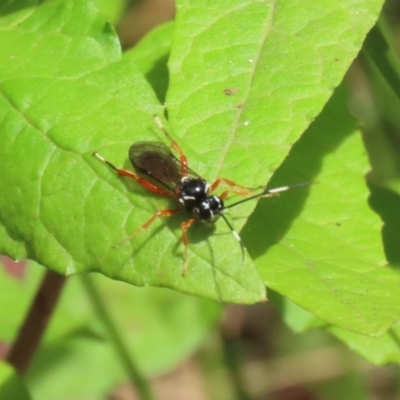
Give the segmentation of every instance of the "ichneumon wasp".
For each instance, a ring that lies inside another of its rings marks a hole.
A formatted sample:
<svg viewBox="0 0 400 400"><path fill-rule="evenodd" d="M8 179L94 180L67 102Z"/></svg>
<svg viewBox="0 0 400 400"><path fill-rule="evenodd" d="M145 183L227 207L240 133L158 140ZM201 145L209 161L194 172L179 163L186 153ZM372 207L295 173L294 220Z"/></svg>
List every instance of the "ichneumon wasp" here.
<svg viewBox="0 0 400 400"><path fill-rule="evenodd" d="M181 224L182 238L184 246L184 264L182 275L187 272L188 260L188 240L187 229L196 221L207 223L213 223L220 217L224 220L239 244L242 252L242 262L244 258L244 247L240 237L224 214L224 210L231 208L240 204L257 198L270 197L291 189L312 184L307 182L265 190L264 186L250 188L237 184L231 180L224 178L218 178L211 184L189 168L187 157L176 142L169 134L159 118L155 117L156 123L170 141L171 149L162 142L148 142L148 141L133 143L129 150L129 158L136 172L118 168L95 151L92 155L109 166L121 176L133 178L146 189L161 196L177 199L180 205L176 208L158 211L125 240L130 240L147 228L159 217L166 217L174 215L180 212L186 212L192 216ZM224 202L231 193L247 197L228 205ZM227 189L217 196L211 194L222 184L228 185ZM262 192L249 196L258 189L262 189ZM172 153L171 148L174 150L178 157Z"/></svg>

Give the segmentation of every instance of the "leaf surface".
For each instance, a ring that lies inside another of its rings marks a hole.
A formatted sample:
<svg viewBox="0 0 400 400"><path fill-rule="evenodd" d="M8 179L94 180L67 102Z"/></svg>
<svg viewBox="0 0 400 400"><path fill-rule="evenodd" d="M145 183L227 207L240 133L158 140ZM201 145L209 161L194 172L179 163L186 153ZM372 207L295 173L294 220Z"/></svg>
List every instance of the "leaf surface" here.
<svg viewBox="0 0 400 400"><path fill-rule="evenodd" d="M0 211L2 251L16 258L29 257L61 273L97 271L111 277L135 284L168 287L217 300L250 303L265 298L264 285L248 256L241 264L240 248L222 220L213 229L196 224L189 231L189 273L181 278L183 249L179 226L185 220L184 216L156 222L142 234L120 247L114 247L139 227L158 210L177 206L150 194L135 183L121 179L90 155L96 150L116 165L130 168L126 154L131 143L140 140L166 140L153 121L153 115L162 113L162 107L143 76L129 57L121 58L117 36L91 2L75 1L52 1L40 4L12 2L2 9L0 24L3 46L0 52L0 116L4 130L1 136L1 190L6 194L0 201ZM287 1L195 2L182 0L177 3L178 11L169 63L170 81L167 97L169 123L167 127L188 156L191 167L211 182L218 176L225 176L251 188L265 183L287 155L290 148L321 109L356 54L365 35L377 16L381 2L342 0L336 3ZM237 230L242 227L255 204L250 202L232 209L231 218Z"/></svg>

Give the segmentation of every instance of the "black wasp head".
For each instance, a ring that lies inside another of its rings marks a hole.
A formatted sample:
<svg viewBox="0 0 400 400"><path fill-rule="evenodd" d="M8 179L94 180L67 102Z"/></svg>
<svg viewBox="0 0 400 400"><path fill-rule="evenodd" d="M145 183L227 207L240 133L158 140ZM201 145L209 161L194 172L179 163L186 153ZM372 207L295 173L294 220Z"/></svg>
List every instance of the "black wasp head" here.
<svg viewBox="0 0 400 400"><path fill-rule="evenodd" d="M208 196L196 207L193 210L194 216L199 220L205 222L212 222L216 221L221 214L225 207L223 201L220 197L216 196Z"/></svg>

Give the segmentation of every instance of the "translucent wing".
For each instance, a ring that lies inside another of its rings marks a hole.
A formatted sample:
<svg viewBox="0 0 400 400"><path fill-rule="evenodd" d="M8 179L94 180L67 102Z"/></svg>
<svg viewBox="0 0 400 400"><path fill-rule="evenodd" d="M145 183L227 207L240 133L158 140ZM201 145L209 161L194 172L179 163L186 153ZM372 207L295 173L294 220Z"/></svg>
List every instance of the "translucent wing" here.
<svg viewBox="0 0 400 400"><path fill-rule="evenodd" d="M180 183L181 177L179 163L168 147L162 143L158 142L138 142L133 144L132 144L129 150L129 156L130 160L137 171L150 177L155 181L172 191Z"/></svg>

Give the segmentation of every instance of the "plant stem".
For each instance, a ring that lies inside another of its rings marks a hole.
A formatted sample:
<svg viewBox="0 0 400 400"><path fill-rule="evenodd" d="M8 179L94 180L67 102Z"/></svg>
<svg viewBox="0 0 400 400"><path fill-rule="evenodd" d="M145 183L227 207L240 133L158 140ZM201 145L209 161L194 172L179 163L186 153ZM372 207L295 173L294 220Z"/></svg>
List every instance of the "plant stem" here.
<svg viewBox="0 0 400 400"><path fill-rule="evenodd" d="M100 295L93 281L88 274L83 274L80 276L83 284L91 300L98 317L102 322L115 349L129 377L132 384L137 390L142 400L151 400L154 398L149 383L143 375L140 372L129 355L129 350L125 344L116 326L104 304Z"/></svg>
<svg viewBox="0 0 400 400"><path fill-rule="evenodd" d="M7 361L15 368L18 373L22 375L26 372L39 345L48 323L57 303L63 287L66 281L66 277L51 271L47 270L26 317L15 341L7 357Z"/></svg>

